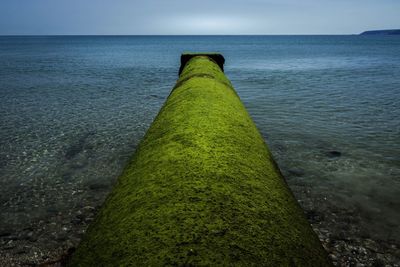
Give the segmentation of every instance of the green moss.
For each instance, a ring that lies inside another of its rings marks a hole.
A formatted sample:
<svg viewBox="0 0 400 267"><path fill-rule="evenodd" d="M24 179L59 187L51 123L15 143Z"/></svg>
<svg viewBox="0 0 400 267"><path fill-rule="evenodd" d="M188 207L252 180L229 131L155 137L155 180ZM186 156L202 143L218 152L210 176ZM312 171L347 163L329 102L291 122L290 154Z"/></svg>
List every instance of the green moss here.
<svg viewBox="0 0 400 267"><path fill-rule="evenodd" d="M174 266L178 265L211 266L219 265L240 266L330 266L325 252L283 179L266 146L263 139L228 80L219 67L206 56L196 56L187 63L175 87L139 146L134 156L115 186L72 258L71 266Z"/></svg>

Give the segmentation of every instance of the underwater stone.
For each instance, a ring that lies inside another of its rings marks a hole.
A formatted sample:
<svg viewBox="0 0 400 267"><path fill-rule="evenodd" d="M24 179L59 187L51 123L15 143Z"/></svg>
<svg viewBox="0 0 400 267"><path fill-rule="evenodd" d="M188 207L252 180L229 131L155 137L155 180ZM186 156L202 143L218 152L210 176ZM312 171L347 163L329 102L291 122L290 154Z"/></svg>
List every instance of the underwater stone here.
<svg viewBox="0 0 400 267"><path fill-rule="evenodd" d="M303 169L297 168L292 168L288 170L289 174L293 175L294 176L301 177L305 175L305 171Z"/></svg>
<svg viewBox="0 0 400 267"><path fill-rule="evenodd" d="M342 153L338 151L331 151L327 152L327 155L332 158L339 157L343 154Z"/></svg>
<svg viewBox="0 0 400 267"><path fill-rule="evenodd" d="M231 84L216 61L206 55L192 55L183 67L180 78L122 174L94 220L72 258L69 266L307 266L331 266L331 262L283 178L262 137Z"/></svg>

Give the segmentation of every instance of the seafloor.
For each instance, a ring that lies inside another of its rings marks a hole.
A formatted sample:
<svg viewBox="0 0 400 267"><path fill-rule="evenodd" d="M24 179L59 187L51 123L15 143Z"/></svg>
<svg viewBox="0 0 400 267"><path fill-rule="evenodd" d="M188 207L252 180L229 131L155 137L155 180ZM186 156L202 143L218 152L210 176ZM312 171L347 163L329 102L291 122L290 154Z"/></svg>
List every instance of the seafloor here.
<svg viewBox="0 0 400 267"><path fill-rule="evenodd" d="M54 216L49 217L45 220L40 220L23 229L17 231L7 230L0 231L0 266L35 266L40 263L44 266L60 266L78 244L88 225L93 219L108 190L104 188L95 186L89 190L95 190L97 198L88 198L88 193L69 184L55 188L49 189L52 193L50 197L63 199L67 201L72 195L80 204L62 212L54 211ZM329 254L335 266L399 266L400 258L400 245L394 240L380 240L371 237L370 233L358 227L360 218L357 210L346 210L333 205L329 195L319 195L311 192L310 188L300 185L293 185L292 189L296 197L305 211L306 216ZM302 175L293 170L286 175ZM35 194L35 192L28 192L28 185L25 194ZM39 200L34 198L33 201Z"/></svg>

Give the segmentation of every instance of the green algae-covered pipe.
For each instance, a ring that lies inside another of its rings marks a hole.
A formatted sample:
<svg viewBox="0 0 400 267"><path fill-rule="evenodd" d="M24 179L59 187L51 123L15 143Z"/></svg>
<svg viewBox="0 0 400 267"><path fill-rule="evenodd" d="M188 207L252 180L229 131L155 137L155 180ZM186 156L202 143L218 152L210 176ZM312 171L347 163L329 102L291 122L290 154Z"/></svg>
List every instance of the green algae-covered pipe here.
<svg viewBox="0 0 400 267"><path fill-rule="evenodd" d="M317 237L312 230L270 154L262 137L221 68L224 60L221 55L190 54L182 56L183 66L179 80L126 168L72 257L70 266L267 266L331 266L328 258Z"/></svg>

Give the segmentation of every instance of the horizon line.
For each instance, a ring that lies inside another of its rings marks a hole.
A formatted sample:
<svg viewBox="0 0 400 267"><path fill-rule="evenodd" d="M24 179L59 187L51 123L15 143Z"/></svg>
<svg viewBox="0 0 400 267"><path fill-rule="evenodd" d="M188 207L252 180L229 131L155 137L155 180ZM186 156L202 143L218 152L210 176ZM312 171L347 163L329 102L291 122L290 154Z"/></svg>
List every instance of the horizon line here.
<svg viewBox="0 0 400 267"><path fill-rule="evenodd" d="M22 36L20 37L37 36L340 36L349 35L347 36L356 35L360 35L360 33L334 33L330 34L322 33L314 33L310 34L304 33L297 33L295 34L0 34L1 37L11 37L16 36L14 37Z"/></svg>
<svg viewBox="0 0 400 267"><path fill-rule="evenodd" d="M331 36L338 35L336 36L353 35L360 35L365 32L376 31L385 31L400 30L396 28L387 29L373 29L361 31L357 33L278 33L274 34L264 33L249 33L227 34L67 34L12 34L0 34L0 36L59 36Z"/></svg>

